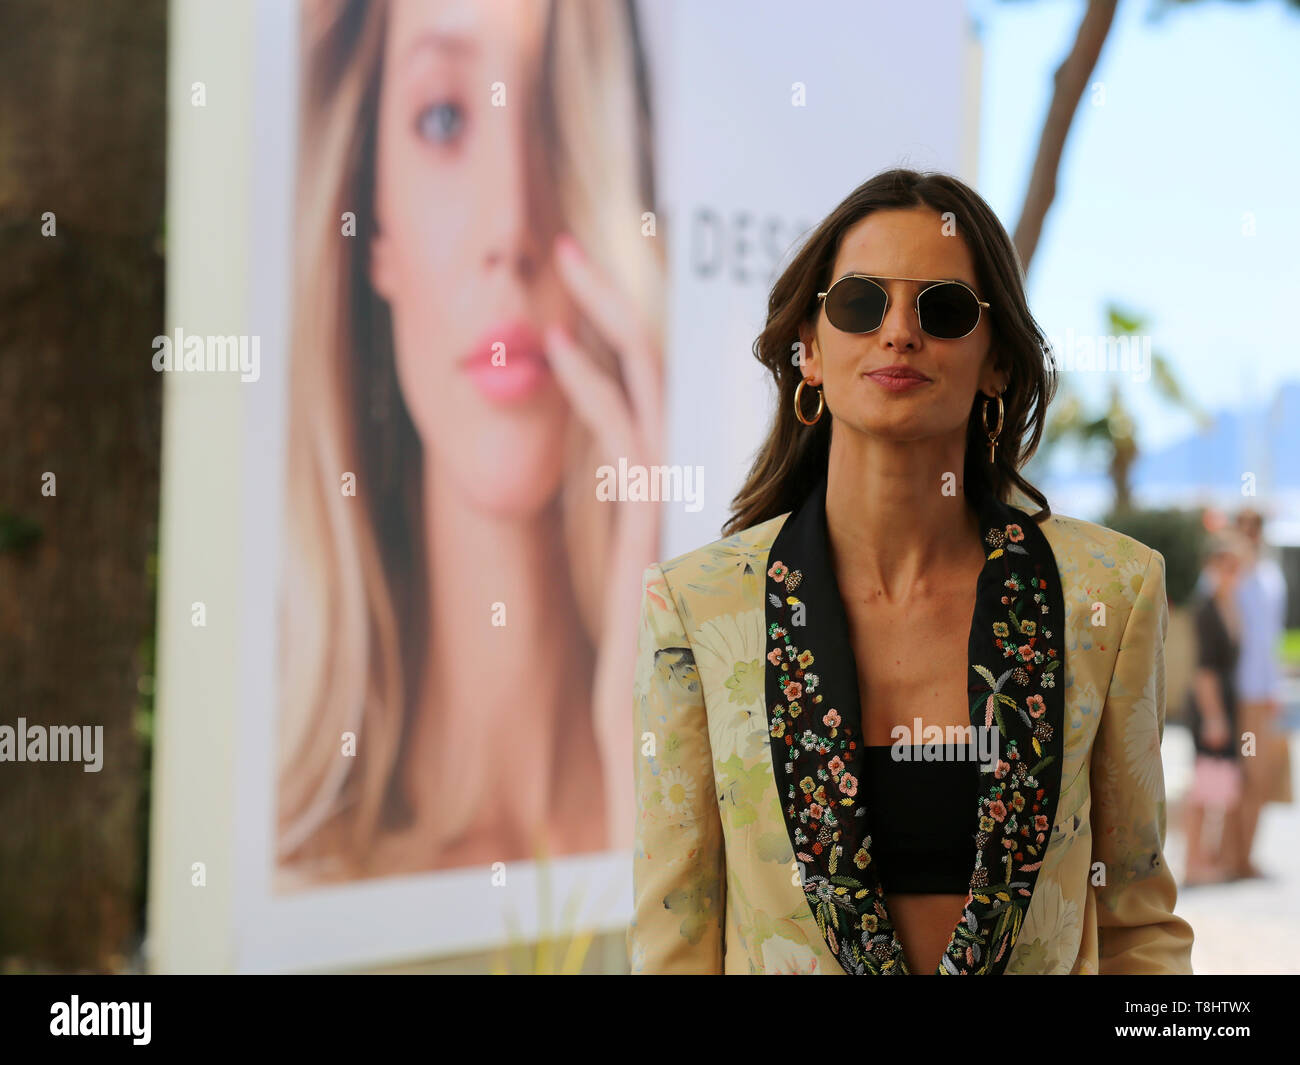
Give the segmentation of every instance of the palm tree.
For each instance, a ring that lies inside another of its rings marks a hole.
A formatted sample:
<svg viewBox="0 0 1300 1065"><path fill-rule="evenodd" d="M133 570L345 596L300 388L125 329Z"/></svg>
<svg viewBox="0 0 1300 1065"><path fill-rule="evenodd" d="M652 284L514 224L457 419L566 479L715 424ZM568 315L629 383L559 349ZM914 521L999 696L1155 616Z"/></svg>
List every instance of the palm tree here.
<svg viewBox="0 0 1300 1065"><path fill-rule="evenodd" d="M1089 83L1111 30L1118 0L1087 0L1070 49L1056 69L1053 78L1053 91L1040 133L1038 145L1020 214L1012 238L1024 271L1028 271L1038 245L1046 217L1055 199L1058 176L1065 148L1082 96ZM1148 16L1155 21L1171 12L1200 4L1203 0L1154 0ZM1300 0L1284 0L1291 12L1300 11Z"/></svg>
<svg viewBox="0 0 1300 1065"><path fill-rule="evenodd" d="M1043 449L1045 455L1063 441L1070 440L1089 448L1100 445L1109 452L1107 466L1113 487L1113 511L1131 510L1131 470L1139 455L1137 426L1117 379L1112 379L1108 400L1104 407L1093 407L1070 385L1068 376L1062 376L1060 392L1044 434ZM1170 404L1190 414L1202 427L1208 423L1208 415L1186 393L1164 355L1152 352L1151 373L1158 393ZM1108 335L1123 337L1146 335L1146 320L1111 303L1107 307Z"/></svg>

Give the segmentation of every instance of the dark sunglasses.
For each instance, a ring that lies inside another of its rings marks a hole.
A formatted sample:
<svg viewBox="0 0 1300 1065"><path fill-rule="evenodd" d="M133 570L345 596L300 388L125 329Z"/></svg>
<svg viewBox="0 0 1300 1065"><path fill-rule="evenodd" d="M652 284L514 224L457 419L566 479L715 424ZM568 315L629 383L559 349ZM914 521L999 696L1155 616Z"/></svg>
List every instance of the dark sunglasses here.
<svg viewBox="0 0 1300 1065"><path fill-rule="evenodd" d="M936 339L959 339L970 334L978 325L982 308L990 307L988 303L980 301L974 291L962 282L929 279L880 277L880 280L929 281L915 299L920 329ZM818 293L818 298L824 300L827 319L835 327L843 332L859 334L874 332L882 325L889 302L888 292L872 276L853 274L836 279L828 291Z"/></svg>

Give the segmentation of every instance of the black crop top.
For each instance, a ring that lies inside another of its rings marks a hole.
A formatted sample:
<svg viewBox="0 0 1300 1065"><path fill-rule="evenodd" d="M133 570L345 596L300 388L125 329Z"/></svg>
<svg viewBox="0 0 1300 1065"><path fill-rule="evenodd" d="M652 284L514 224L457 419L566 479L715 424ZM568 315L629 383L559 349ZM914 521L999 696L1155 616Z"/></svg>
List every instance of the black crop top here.
<svg viewBox="0 0 1300 1065"><path fill-rule="evenodd" d="M977 797L979 765L971 748L961 748L968 760L920 761L923 748L913 747L914 761L897 761L891 757L892 746L864 747L865 807L873 861L885 892L966 894L975 865L974 813Z"/></svg>

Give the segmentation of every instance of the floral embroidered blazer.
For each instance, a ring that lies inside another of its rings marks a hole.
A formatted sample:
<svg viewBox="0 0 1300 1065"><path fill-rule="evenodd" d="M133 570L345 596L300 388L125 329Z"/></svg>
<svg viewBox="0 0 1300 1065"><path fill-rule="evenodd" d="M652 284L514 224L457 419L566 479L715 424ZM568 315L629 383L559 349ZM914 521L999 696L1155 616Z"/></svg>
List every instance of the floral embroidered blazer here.
<svg viewBox="0 0 1300 1065"><path fill-rule="evenodd" d="M802 504L786 514L646 570L634 691L637 815L634 855L634 916L626 937L633 972L908 974L864 825L861 725L856 665L828 548L824 478ZM979 508L986 552L969 639L969 707L972 726L996 726L997 753L970 798L971 881L938 974L1190 973L1191 928L1173 913L1177 887L1163 856L1167 813L1160 751L1165 709L1164 641L1168 622L1163 556L1133 539L1089 522L1053 514L1040 525L1023 511L990 497Z"/></svg>

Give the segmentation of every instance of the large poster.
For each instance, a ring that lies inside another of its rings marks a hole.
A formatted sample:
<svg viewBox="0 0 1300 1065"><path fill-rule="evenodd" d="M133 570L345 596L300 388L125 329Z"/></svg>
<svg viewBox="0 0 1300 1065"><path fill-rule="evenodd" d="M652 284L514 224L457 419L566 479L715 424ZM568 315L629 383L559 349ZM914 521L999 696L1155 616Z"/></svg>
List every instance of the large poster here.
<svg viewBox="0 0 1300 1065"><path fill-rule="evenodd" d="M900 164L967 175L969 28L958 0L916 10L836 0L814 4L597 0L305 0L257 6L248 330L261 338L261 378L243 393L242 695L235 742L233 964L239 970L327 968L485 949L538 931L567 902L573 924L616 929L630 916L630 844L633 825L631 679L643 566L715 538L769 415L770 391L749 349L762 324L768 284L803 234L848 191L882 167ZM887 39L927 41L925 79L903 51L882 45Z"/></svg>

